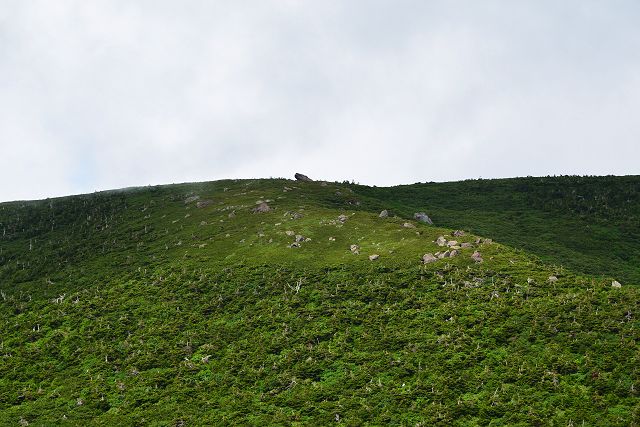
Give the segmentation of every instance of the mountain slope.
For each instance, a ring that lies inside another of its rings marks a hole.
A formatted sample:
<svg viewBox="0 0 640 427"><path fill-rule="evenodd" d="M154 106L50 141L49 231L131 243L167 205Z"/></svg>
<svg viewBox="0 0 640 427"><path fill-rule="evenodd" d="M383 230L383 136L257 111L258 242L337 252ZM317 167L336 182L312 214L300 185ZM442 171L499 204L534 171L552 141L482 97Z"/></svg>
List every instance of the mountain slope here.
<svg viewBox="0 0 640 427"><path fill-rule="evenodd" d="M611 287L611 278L588 277L544 262L524 251L497 243L480 242L470 233L454 238L451 229L429 226L401 217L378 218L379 206L412 215L411 199L393 192L380 196L361 186L269 180L246 180L143 188L34 202L0 204L0 317L3 323L0 375L0 420L3 424L76 425L90 421L93 425L345 424L482 425L547 424L632 425L640 420L638 326L639 294L636 286ZM446 250L433 242L440 236L473 245L453 257L423 265L422 255ZM253 212L264 201L270 210ZM471 259L476 250L484 261ZM436 225L445 223L436 211Z"/></svg>
<svg viewBox="0 0 640 427"><path fill-rule="evenodd" d="M418 184L384 188L353 186L357 193L382 203L378 206L394 207L399 214L409 215L418 210L427 210L437 224L453 228L462 228L484 235L488 235L505 244L524 249L540 257L547 262L564 265L574 270L589 274L615 276L620 280L640 284L640 176L612 177L587 177L566 176L562 177L521 178L493 180L474 180L458 182Z"/></svg>

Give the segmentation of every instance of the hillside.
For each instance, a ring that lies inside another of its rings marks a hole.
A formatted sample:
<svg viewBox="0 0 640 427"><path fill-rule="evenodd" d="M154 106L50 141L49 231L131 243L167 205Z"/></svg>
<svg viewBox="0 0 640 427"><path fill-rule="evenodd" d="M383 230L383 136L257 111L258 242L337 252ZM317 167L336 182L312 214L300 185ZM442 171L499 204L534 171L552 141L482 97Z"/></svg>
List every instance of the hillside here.
<svg viewBox="0 0 640 427"><path fill-rule="evenodd" d="M640 422L639 271L639 177L563 178L478 181L379 188L360 185L282 180L241 180L149 187L38 201L0 203L0 318L2 322L0 377L0 425L185 425L264 424L541 425L636 425ZM439 237L459 241L458 255L423 264L423 255L447 251L435 242ZM434 221L433 226L412 220L414 211L426 211ZM389 218L379 218L381 209L389 209ZM454 229L465 229L464 236L453 236ZM620 288L610 286L614 279L624 283Z"/></svg>

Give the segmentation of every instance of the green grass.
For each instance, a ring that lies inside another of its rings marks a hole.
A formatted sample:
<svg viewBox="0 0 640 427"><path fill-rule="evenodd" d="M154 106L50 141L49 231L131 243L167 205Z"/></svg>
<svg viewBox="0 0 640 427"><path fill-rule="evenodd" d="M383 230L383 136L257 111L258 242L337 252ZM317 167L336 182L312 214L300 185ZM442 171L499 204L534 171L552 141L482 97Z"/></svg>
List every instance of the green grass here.
<svg viewBox="0 0 640 427"><path fill-rule="evenodd" d="M631 237L637 230L637 191L636 178L589 178L586 185L599 196L609 186L618 196L582 215L569 210L567 198L547 197L545 187L527 191L527 197L513 191L519 180L426 184L385 189L343 184L302 183L283 180L243 180L144 188L40 201L0 203L0 357L0 425L44 425L329 425L636 425L640 423L639 296L633 260L595 264L615 244L637 252L638 240L614 234L623 223ZM476 235L470 233L456 240L474 244L458 256L423 265L421 255L443 250L433 242L441 234L452 240L452 228L464 228L500 242L475 245ZM547 238L526 228L544 220L549 237L587 222L601 234L579 233L574 241ZM415 210L424 210L434 218L435 227L409 220ZM270 200L271 213L251 213L259 200ZM311 239L294 249L287 230ZM201 208L186 200L194 194L213 203ZM531 233L531 246L513 244L523 233ZM382 207L392 210L390 219L377 218ZM566 188L579 178L556 178ZM470 256L477 249L485 260L476 264ZM516 211L523 212L520 223L507 220ZM621 289L611 288L612 276L624 283ZM562 258L568 255L581 261L571 265ZM359 245L360 255L350 253L351 244ZM493 182L500 191L481 190ZM585 238L594 245L581 248Z"/></svg>

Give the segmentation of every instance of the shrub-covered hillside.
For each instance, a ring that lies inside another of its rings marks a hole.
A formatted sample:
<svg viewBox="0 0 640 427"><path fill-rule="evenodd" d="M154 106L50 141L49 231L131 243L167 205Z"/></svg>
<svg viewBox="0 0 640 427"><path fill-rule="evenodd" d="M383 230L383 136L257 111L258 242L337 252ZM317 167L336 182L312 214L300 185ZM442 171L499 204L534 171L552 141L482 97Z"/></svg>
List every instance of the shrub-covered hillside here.
<svg viewBox="0 0 640 427"><path fill-rule="evenodd" d="M389 190L344 184L279 180L241 180L142 188L40 201L0 203L0 425L330 425L637 425L640 421L640 320L640 296L631 259L620 270L602 269L591 277L561 261L565 249L547 253L534 245L535 255L508 240L510 223L490 234L491 214L498 225L509 215L497 208L504 200L477 196L477 186L489 185L489 181L409 186ZM609 215L602 206L585 216L555 213L569 208L544 203L527 203L532 221L547 217L549 227L566 230L584 220L610 231L622 223L637 233L638 193L629 192L629 204L608 203L618 213ZM457 205L431 186L457 186ZM586 259L599 259L600 253L560 244ZM433 227L411 219L416 211L426 211L434 221ZM511 183L495 181L508 194ZM547 192L534 186L530 197ZM378 215L384 207L391 214L384 219ZM475 217L468 206L479 206ZM604 188L609 177L596 182ZM469 200L460 192L468 186ZM628 246L637 251L637 239ZM623 284L612 288L614 278Z"/></svg>
<svg viewBox="0 0 640 427"><path fill-rule="evenodd" d="M640 284L640 176L613 177L593 177L563 176L559 177L524 178L417 184L385 188L359 186L353 188L360 194L372 197L371 201L382 200L385 206L394 206L399 213L407 215L418 209L427 209L434 220L441 226L469 229L479 234L489 235L503 243L529 251L547 262L564 265L574 270L595 275L611 275L636 284Z"/></svg>

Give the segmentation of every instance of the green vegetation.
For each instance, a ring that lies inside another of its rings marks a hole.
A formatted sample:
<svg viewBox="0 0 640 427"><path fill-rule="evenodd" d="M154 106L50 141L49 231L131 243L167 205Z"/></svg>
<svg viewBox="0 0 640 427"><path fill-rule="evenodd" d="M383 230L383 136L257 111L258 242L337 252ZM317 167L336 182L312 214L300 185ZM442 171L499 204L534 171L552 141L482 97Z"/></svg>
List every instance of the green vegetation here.
<svg viewBox="0 0 640 427"><path fill-rule="evenodd" d="M0 425L223 425L228 424L373 425L638 425L640 421L640 320L640 290L637 286L639 179L566 177L412 185L388 189L342 184L280 180L245 180L152 187L39 201L0 203ZM451 240L454 227L497 239L498 243L478 243L471 232L454 239L474 245L453 257L422 265L421 255L444 250L434 242L440 234ZM437 225L429 226L410 220L416 210L425 210ZM270 212L252 213L262 200L269 204ZM544 235L527 229L541 223L547 227ZM477 249L485 260L477 264L470 256ZM390 218L377 217L382 208L390 209ZM614 278L624 283L620 289L610 286ZM358 244L359 254L352 253L349 246ZM560 197L548 190L562 187ZM300 247L289 247L299 235ZM595 235L579 228L588 224ZM617 253L615 263L606 259Z"/></svg>

